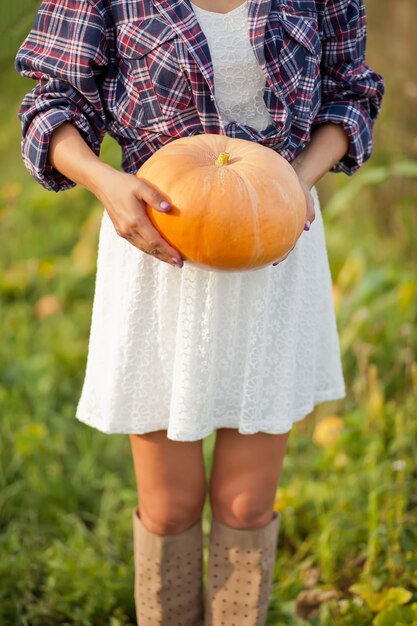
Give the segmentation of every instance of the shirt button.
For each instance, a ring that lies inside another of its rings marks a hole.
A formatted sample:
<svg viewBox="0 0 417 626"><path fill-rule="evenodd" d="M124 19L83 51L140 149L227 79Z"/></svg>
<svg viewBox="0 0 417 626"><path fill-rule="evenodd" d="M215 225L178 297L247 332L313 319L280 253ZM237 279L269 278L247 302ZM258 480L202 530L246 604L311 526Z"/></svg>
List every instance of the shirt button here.
<svg viewBox="0 0 417 626"><path fill-rule="evenodd" d="M213 102L215 98L214 97L211 93L210 96L210 98Z"/></svg>

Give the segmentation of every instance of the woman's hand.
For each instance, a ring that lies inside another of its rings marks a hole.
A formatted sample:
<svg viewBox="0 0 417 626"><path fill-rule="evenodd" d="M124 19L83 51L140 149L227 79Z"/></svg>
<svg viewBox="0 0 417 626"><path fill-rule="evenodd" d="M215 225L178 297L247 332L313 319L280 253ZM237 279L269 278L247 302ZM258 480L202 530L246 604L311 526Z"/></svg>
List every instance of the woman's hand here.
<svg viewBox="0 0 417 626"><path fill-rule="evenodd" d="M304 230L309 231L311 224L315 218L315 213L314 202L309 185L300 174L294 167L298 177L300 185L304 193L306 202L306 220ZM287 253L277 261L272 264L274 267L280 263L285 260L294 248L296 244Z"/></svg>
<svg viewBox="0 0 417 626"><path fill-rule="evenodd" d="M310 190L347 152L349 147L349 139L342 125L329 122L315 126L312 132L310 141L291 163L291 165L297 174L300 183L305 195L307 207L306 208L306 222L304 230L309 230L311 225L315 218L314 202ZM285 260L291 251L272 265L275 265Z"/></svg>
<svg viewBox="0 0 417 626"><path fill-rule="evenodd" d="M306 220L304 230L309 231L311 224L315 218L315 214L314 201L311 192L311 188L301 174L294 168L297 174L299 181L301 187L304 193L306 201Z"/></svg>
<svg viewBox="0 0 417 626"><path fill-rule="evenodd" d="M144 180L133 175L111 169L104 174L101 180L96 181L94 193L104 205L112 221L118 235L126 239L136 247L144 252L152 255L163 261L182 268L183 262L178 251L169 244L151 222L146 212L146 202L159 211L167 212L171 209L164 197Z"/></svg>
<svg viewBox="0 0 417 626"><path fill-rule="evenodd" d="M183 263L179 252L170 245L153 226L146 212L146 202L159 211L169 211L170 207L163 196L143 180L134 175L119 171L99 159L84 140L78 130L70 123L63 123L51 136L48 154L48 162L59 171L78 184L82 185L96 196L105 207L112 221L118 235L130 241L135 247L168 263L182 268ZM160 206L160 202L165 202L166 206Z"/></svg>

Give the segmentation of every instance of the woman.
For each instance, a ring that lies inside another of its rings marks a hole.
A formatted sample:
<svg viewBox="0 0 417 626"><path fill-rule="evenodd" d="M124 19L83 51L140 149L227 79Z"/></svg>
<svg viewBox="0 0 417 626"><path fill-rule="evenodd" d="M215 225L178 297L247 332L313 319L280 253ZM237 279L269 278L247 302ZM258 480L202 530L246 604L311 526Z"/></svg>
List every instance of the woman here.
<svg viewBox="0 0 417 626"><path fill-rule="evenodd" d="M16 60L17 71L38 81L24 99L19 113L23 129L22 154L27 169L43 187L58 192L79 183L92 192L104 206L99 243L95 292L86 373L76 418L106 433L129 433L138 490L138 506L133 512L136 611L139 624L183 626L232 624L261 625L266 621L280 519L272 507L291 427L321 402L345 397L345 393L322 217L314 184L328 171L353 174L371 155L373 126L383 98L383 79L365 63L366 18L362 0L174 0L45 0ZM305 193L307 205L305 232L282 262L253 272L222 273L189 266L152 226L145 213L144 202L169 212L168 198L133 175L152 153L174 138L206 132L256 141L280 153L294 167ZM209 489L212 513L206 592L202 584L202 512L207 492L202 450L203 437L217 430ZM100 145L106 131L121 144L123 156L121 173L99 160Z"/></svg>

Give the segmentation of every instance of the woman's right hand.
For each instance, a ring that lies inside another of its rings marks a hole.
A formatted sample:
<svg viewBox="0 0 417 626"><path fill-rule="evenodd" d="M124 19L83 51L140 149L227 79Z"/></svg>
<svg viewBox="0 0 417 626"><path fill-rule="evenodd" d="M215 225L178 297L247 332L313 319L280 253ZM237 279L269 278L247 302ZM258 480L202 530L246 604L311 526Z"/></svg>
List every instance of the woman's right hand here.
<svg viewBox="0 0 417 626"><path fill-rule="evenodd" d="M177 267L183 267L183 262L179 252L168 243L150 221L146 211L146 202L159 211L166 212L171 209L165 198L143 179L139 178L132 174L124 173L112 168L106 168L106 171L95 186L94 193L106 209L118 235L126 239L136 247L144 252L152 255L159 259ZM160 202L165 203L168 207L160 206Z"/></svg>
<svg viewBox="0 0 417 626"><path fill-rule="evenodd" d="M146 212L146 202L159 211L168 211L170 207L160 207L160 203L166 201L164 197L142 179L134 175L119 171L99 159L74 125L67 122L62 124L51 135L47 158L47 162L72 181L83 186L95 195L105 207L112 221L118 235L126 239L139 249L177 267L182 267L183 263L179 252L169 244L152 224Z"/></svg>

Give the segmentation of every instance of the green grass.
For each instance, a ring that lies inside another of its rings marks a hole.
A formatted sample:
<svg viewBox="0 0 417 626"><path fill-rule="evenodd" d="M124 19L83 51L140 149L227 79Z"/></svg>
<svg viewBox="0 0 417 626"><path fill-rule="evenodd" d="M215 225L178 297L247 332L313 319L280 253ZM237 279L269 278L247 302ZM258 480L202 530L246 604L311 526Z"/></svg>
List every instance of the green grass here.
<svg viewBox="0 0 417 626"><path fill-rule="evenodd" d="M374 159L353 177L328 175L320 186L348 397L342 401L322 405L292 431L275 505L283 513L268 626L399 626L417 623L417 525L417 361L417 207L417 122L404 102L409 134L399 134L395 93L389 95L379 123ZM91 626L134 624L132 540L130 510L137 498L128 438L123 435L105 435L76 421L74 415L85 369L93 295L100 206L93 197L81 188L58 194L43 190L24 171L19 152L18 103L31 84L15 76L10 68L1 73L7 88L0 101L0 259L1 337L0 348L0 626L52 626L64 624ZM102 158L118 167L120 153L112 141L105 139ZM52 294L55 314L41 316L41 297ZM204 441L206 468L210 472L214 434ZM332 432L328 416L339 416L339 429ZM207 540L209 507L207 503L203 522ZM309 602L306 590L316 593L316 601Z"/></svg>

